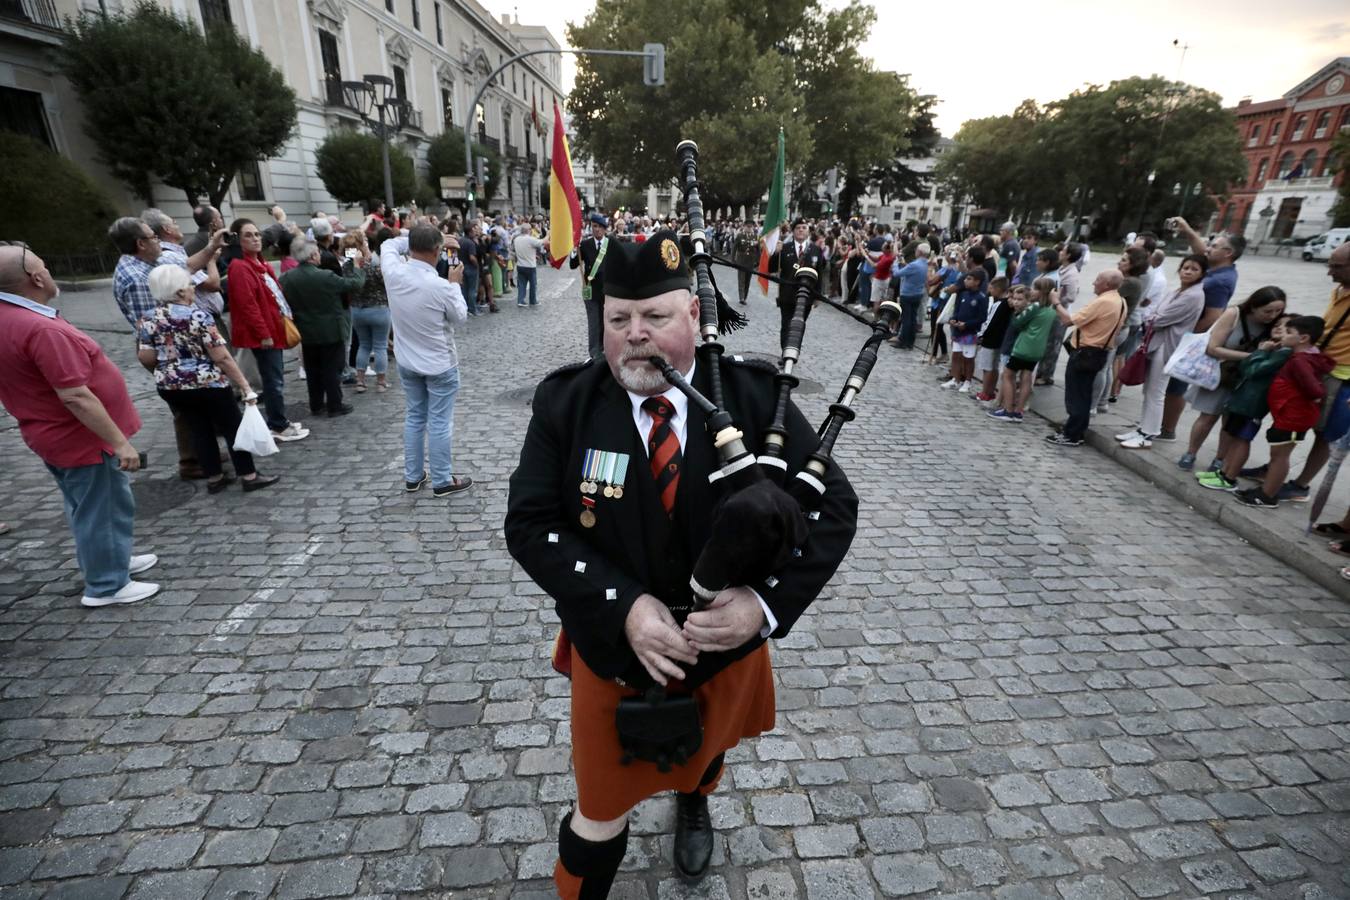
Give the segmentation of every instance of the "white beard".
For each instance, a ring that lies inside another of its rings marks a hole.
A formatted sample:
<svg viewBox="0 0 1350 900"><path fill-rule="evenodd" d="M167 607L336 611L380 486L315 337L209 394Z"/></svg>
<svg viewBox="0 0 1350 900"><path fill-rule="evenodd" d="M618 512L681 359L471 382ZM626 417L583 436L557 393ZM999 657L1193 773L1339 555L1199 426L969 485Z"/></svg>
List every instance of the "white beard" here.
<svg viewBox="0 0 1350 900"><path fill-rule="evenodd" d="M656 353L655 348L642 348L635 350L626 348L621 355L615 367L616 378L626 390L636 394L651 395L662 393L670 386L662 374L649 364L643 368L631 368L626 363L636 359L645 360Z"/></svg>

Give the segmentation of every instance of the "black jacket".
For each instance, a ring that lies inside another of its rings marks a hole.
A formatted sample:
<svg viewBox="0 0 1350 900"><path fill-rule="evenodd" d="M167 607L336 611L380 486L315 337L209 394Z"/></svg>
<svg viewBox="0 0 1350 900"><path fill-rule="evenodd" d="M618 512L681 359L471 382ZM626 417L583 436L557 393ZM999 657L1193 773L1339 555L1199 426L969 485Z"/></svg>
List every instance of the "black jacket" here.
<svg viewBox="0 0 1350 900"><path fill-rule="evenodd" d="M600 243L592 235L584 238L579 245L576 254L572 255L569 261L569 268L582 268L582 278L584 283L592 269L599 250ZM603 301L604 295L604 266L602 262L600 271L596 273L596 277L591 283L593 301ZM613 240L611 235L608 239Z"/></svg>
<svg viewBox="0 0 1350 900"><path fill-rule="evenodd" d="M808 266L816 270L822 284L827 283L828 273L822 252L815 244L808 240L805 245L802 257L798 258L795 241L790 237L786 240L781 242L770 258L769 271L785 280L779 284L777 303L780 307L794 305L796 296L796 271L799 266Z"/></svg>
<svg viewBox="0 0 1350 900"><path fill-rule="evenodd" d="M620 677L636 687L652 683L626 641L625 622L631 606L642 592L661 598L682 622L692 598L687 582L706 539L713 510L722 490L707 481L719 464L702 415L692 404L674 517L669 519L661 506L627 392L616 382L604 360L595 360L551 374L536 389L531 420L516 470L511 477L505 531L509 551L539 586L551 596L567 634L587 665L602 678ZM858 499L841 470L832 464L826 478L827 491L803 552L778 574L774 586L752 584L778 619L772 637L783 638L833 575L848 550L856 528ZM773 368L723 360L723 388L728 406L752 451L762 447L763 429L772 421L774 401ZM629 454L624 496L616 501L595 493L595 527L580 526L582 463L587 448ZM789 472L795 474L816 445L815 430L793 405L788 420ZM686 680L697 685L763 643L756 638L734 651L702 654ZM707 372L696 367L693 385L707 393Z"/></svg>
<svg viewBox="0 0 1350 900"><path fill-rule="evenodd" d="M1006 297L996 301L991 297L989 303L998 303L998 307L994 312L979 342L980 347L997 349L1001 348L1003 340L1012 318L1012 309Z"/></svg>

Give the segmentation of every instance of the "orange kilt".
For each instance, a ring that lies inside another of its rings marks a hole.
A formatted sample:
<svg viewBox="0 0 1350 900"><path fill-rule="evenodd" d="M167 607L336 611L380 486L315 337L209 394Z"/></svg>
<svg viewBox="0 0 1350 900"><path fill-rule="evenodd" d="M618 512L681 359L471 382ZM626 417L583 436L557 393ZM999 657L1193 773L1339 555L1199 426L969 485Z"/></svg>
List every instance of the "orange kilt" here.
<svg viewBox="0 0 1350 900"><path fill-rule="evenodd" d="M654 763L638 761L620 765L622 754L615 724L615 714L621 697L637 696L638 692L596 676L572 647L572 685L571 726L573 761L580 812L596 822L618 819L644 799L667 790L689 793L695 791L712 760L744 739L773 729L775 722L775 696L768 648L766 644L726 668L695 690L703 727L703 742L698 752L684 765L661 774Z"/></svg>

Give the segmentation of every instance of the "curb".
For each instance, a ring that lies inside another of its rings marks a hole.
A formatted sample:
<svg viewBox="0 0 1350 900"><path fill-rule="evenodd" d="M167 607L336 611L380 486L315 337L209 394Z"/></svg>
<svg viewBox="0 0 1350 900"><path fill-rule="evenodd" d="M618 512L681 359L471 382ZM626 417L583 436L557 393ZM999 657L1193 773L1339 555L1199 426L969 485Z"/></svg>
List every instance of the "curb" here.
<svg viewBox="0 0 1350 900"><path fill-rule="evenodd" d="M1180 500L1194 510L1233 532L1250 544L1270 554L1315 582L1341 600L1350 601L1350 582L1340 578L1339 571L1342 565L1350 565L1350 558L1339 562L1327 552L1318 551L1302 532L1292 536L1284 530L1267 527L1247 514L1226 493L1206 490L1179 469L1176 477L1159 477L1163 470L1147 460L1147 451L1132 451L1121 448L1111 437L1089 428L1084 442L1099 453ZM1063 423L1031 408L1038 417L1056 427Z"/></svg>
<svg viewBox="0 0 1350 900"><path fill-rule="evenodd" d="M78 293L112 288L114 278L110 277L85 280L71 281L57 279L56 283L63 292Z"/></svg>

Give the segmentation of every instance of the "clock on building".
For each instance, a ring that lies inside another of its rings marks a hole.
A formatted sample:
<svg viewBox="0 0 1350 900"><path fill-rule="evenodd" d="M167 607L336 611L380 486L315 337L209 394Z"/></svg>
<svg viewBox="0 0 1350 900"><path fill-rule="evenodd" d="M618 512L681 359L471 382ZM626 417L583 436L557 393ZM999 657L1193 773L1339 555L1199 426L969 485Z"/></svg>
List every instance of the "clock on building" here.
<svg viewBox="0 0 1350 900"><path fill-rule="evenodd" d="M1340 93L1345 84L1345 78L1341 75L1337 74L1327 81L1325 89L1325 93L1330 96Z"/></svg>

